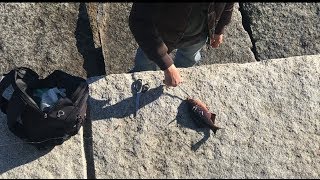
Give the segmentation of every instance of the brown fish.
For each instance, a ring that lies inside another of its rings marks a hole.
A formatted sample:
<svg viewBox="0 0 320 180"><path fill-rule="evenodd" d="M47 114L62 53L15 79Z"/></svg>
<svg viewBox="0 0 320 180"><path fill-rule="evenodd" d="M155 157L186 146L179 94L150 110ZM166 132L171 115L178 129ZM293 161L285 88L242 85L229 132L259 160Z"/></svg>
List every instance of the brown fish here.
<svg viewBox="0 0 320 180"><path fill-rule="evenodd" d="M215 125L215 119L216 115L210 112L209 111L209 110L205 104L199 100L191 99L192 98L187 98L187 102L189 109L192 113L193 119L198 126L201 127L209 127L215 134L218 129L222 129L221 128Z"/></svg>

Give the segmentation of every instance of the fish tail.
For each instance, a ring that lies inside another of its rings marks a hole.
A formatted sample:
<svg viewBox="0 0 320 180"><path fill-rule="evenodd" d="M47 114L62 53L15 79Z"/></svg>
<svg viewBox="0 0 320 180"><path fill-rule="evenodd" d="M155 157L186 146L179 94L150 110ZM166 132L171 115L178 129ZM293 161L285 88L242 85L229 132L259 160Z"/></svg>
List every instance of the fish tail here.
<svg viewBox="0 0 320 180"><path fill-rule="evenodd" d="M210 129L214 132L215 135L217 131L218 130L223 128L213 125L211 127L210 125ZM211 113L211 119L214 125L215 121L216 114Z"/></svg>

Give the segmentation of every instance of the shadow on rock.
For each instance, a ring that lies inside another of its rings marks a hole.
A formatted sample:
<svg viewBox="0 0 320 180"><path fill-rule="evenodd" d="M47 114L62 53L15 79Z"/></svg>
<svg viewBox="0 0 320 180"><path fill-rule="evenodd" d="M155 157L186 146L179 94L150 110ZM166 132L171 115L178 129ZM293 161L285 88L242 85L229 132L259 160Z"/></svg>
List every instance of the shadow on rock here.
<svg viewBox="0 0 320 180"><path fill-rule="evenodd" d="M77 41L76 45L79 52L83 57L84 58L84 62L83 67L86 71L87 73L87 77L90 77L104 75L106 74L105 67L104 59L101 46L100 48L95 48L93 37L92 29L91 28L87 10L86 5L85 3L80 3L79 8L79 12L76 30L75 32L75 36Z"/></svg>
<svg viewBox="0 0 320 180"><path fill-rule="evenodd" d="M201 145L205 143L208 139L210 136L210 129L208 128L199 128L194 121L196 119L192 119L192 117L188 109L187 101L185 100L183 100L181 104L180 104L178 108L178 112L176 118L177 122L181 127L188 128L194 130L198 132L202 132L204 134L203 138L196 143L192 145L191 149L194 151L197 151Z"/></svg>
<svg viewBox="0 0 320 180"><path fill-rule="evenodd" d="M100 120L112 118L122 118L127 117L134 114L135 112L135 105L136 95L137 94L133 93L133 96L123 100L115 104L111 105L106 105L109 104L110 100L97 100L91 97L90 96L89 102L91 105L91 109L94 113L91 114L91 119L94 120ZM158 87L150 89L144 93L140 96L140 104L139 109L154 101L160 97L163 93L163 86L161 85Z"/></svg>
<svg viewBox="0 0 320 180"><path fill-rule="evenodd" d="M51 149L45 150L39 150L35 147L29 144L27 144L22 140L16 137L12 134L12 136L6 136L6 138L1 138L0 143L0 174L2 174L10 170L23 165L31 162L43 156L51 151ZM2 132L1 134L7 134L3 132Z"/></svg>

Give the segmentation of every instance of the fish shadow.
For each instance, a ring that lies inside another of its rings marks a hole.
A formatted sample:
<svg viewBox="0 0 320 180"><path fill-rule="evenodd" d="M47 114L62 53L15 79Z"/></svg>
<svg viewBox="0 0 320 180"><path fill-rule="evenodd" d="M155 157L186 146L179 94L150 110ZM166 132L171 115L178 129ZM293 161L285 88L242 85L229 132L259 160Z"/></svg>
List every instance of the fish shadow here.
<svg viewBox="0 0 320 180"><path fill-rule="evenodd" d="M197 119L194 118L189 110L188 105L186 100L183 100L181 104L180 104L178 108L178 112L176 116L177 124L178 124L182 127L186 128L191 129L197 132L202 132L203 134L203 138L196 143L191 146L191 150L196 151L200 148L202 144L203 144L209 139L210 135L210 128L208 127L202 127L198 125L195 122Z"/></svg>
<svg viewBox="0 0 320 180"><path fill-rule="evenodd" d="M89 99L89 103L94 105L91 109L93 113L91 115L91 119L92 121L96 120L100 120L112 118L124 118L134 114L135 112L135 108L136 94L133 88L133 85L131 85L132 92L132 96L112 105L107 105L109 104L111 100L110 99L104 100L98 100L91 97ZM163 93L163 85L157 86L159 87L149 89L149 90L144 93L141 94L140 98L140 102L139 109L154 101L160 97Z"/></svg>

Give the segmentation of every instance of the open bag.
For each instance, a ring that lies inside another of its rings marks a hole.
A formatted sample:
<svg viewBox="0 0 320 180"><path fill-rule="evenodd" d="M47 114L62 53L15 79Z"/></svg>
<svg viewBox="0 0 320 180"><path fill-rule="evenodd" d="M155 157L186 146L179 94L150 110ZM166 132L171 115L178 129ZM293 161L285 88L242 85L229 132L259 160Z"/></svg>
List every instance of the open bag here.
<svg viewBox="0 0 320 180"><path fill-rule="evenodd" d="M43 79L39 79L39 75L31 69L24 67L18 67L5 74L4 77L0 82L0 105L1 111L7 115L7 124L10 131L28 143L35 146L39 149L46 149L55 147L56 145L60 145L71 137L76 135L86 119L87 104L87 100L89 96L89 89L86 80L80 77L71 75L60 70L56 70L45 78ZM11 84L14 91L9 99L5 98L3 95L5 91ZM63 92L52 94L53 89L63 90ZM48 100L56 99L49 105ZM42 94L38 95L40 91Z"/></svg>

